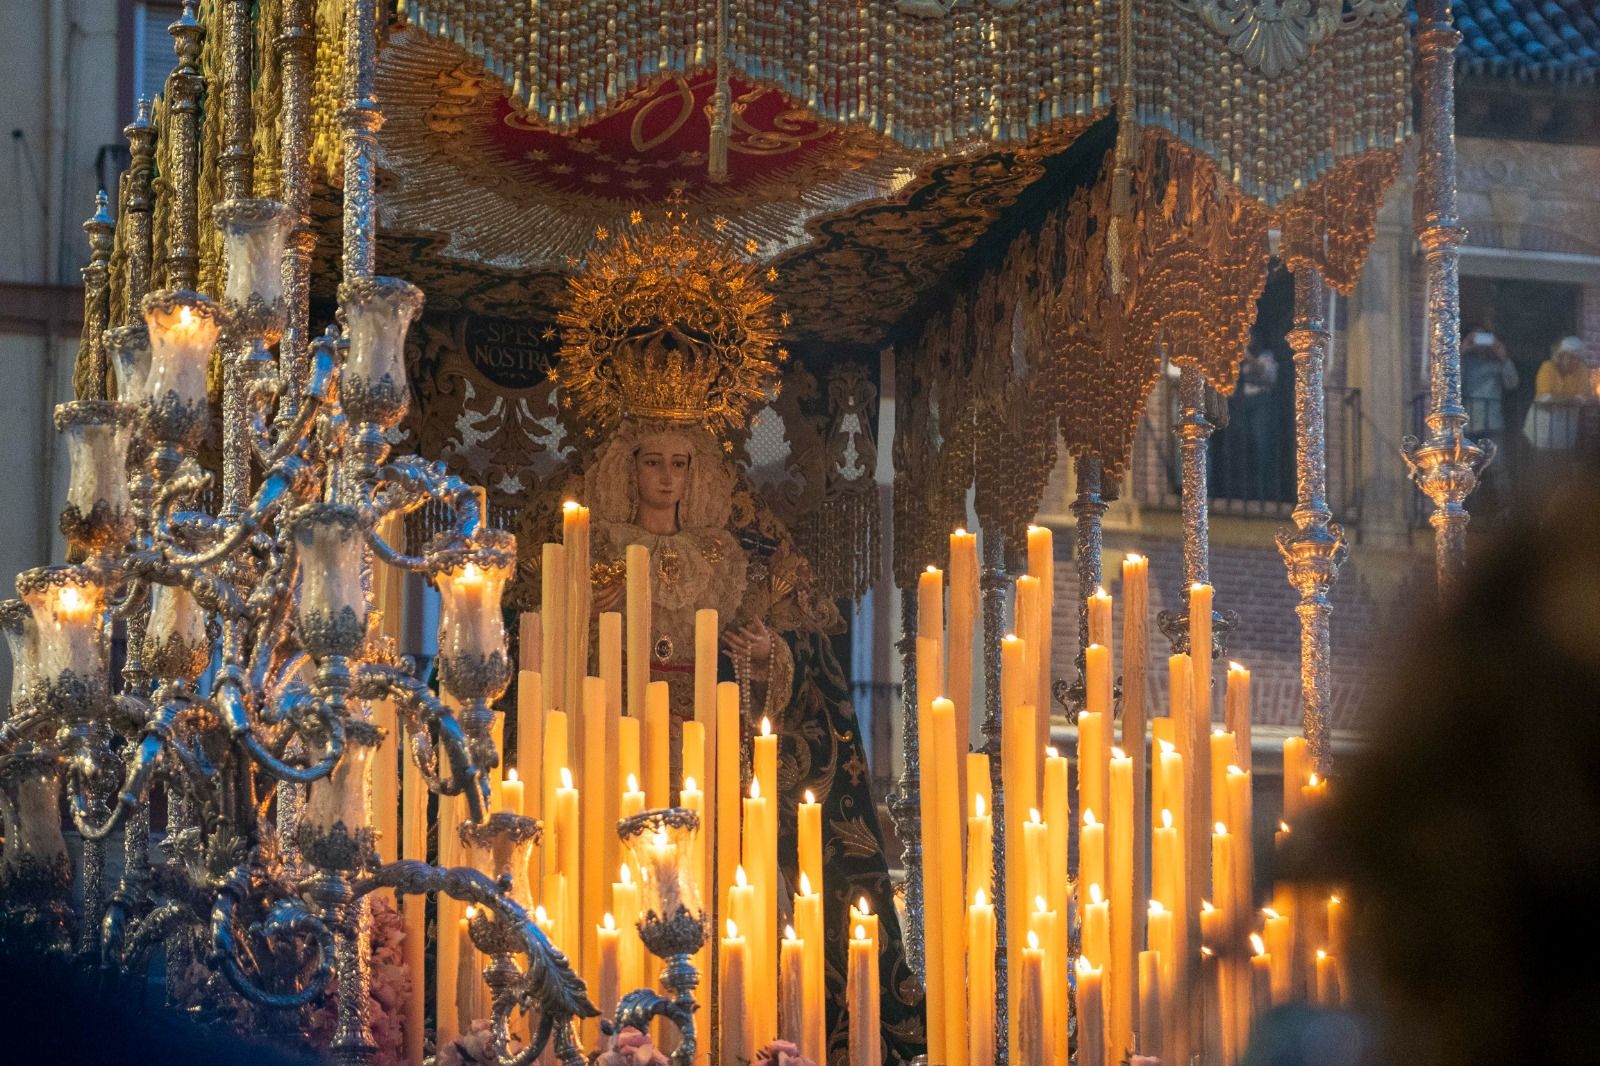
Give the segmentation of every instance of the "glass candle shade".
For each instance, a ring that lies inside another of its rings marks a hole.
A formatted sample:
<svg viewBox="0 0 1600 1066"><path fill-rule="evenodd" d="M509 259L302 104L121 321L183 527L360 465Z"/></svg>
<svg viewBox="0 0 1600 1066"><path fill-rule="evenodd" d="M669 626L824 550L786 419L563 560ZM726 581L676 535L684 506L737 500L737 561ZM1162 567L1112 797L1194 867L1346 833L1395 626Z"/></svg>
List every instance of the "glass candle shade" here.
<svg viewBox="0 0 1600 1066"><path fill-rule="evenodd" d="M17 589L32 612L37 630L36 676L42 684L52 712L80 716L97 709L88 702L107 694L108 672L100 632L104 611L104 590L87 569L71 566L52 566L27 571L17 577Z"/></svg>
<svg viewBox="0 0 1600 1066"><path fill-rule="evenodd" d="M14 598L0 601L0 630L4 635L11 654L12 672L10 691L11 714L28 702L36 675L37 639L37 628L31 611L23 600Z"/></svg>
<svg viewBox="0 0 1600 1066"><path fill-rule="evenodd" d="M480 530L467 548L439 548L428 551L428 571L440 593L440 616L438 646L442 679L448 690L461 699L493 698L509 679L505 629L501 605L503 591L515 563L515 537L502 531Z"/></svg>
<svg viewBox="0 0 1600 1066"><path fill-rule="evenodd" d="M151 586L150 616L141 648L143 666L151 676L159 679L192 682L202 674L211 656L206 612L186 587L156 584Z"/></svg>
<svg viewBox="0 0 1600 1066"><path fill-rule="evenodd" d="M28 897L37 892L67 891L69 872L67 847L61 828L60 799L60 763L55 757L39 753L26 753L13 756L0 771L0 813L4 821L5 845L0 852L0 887L11 906L36 901Z"/></svg>
<svg viewBox="0 0 1600 1066"><path fill-rule="evenodd" d="M55 427L64 435L70 468L66 505L59 520L62 531L73 546L92 551L102 551L121 546L133 531L134 518L130 502L126 469L127 455L133 432L133 408L114 401L80 400L56 406Z"/></svg>
<svg viewBox="0 0 1600 1066"><path fill-rule="evenodd" d="M120 327L107 331L108 358L114 373L118 398L125 403L134 404L146 399L146 386L151 356L149 330L143 322Z"/></svg>
<svg viewBox="0 0 1600 1066"><path fill-rule="evenodd" d="M470 865L493 878L510 877L510 897L526 910L532 911L533 893L528 873L529 861L542 836L541 825L536 819L506 811L494 812L485 823L466 823L461 826L462 841L468 846Z"/></svg>
<svg viewBox="0 0 1600 1066"><path fill-rule="evenodd" d="M302 643L317 660L330 655L353 655L366 634L368 606L361 578L365 535L356 509L340 504L314 503L296 510L290 519L299 562L300 580L297 620Z"/></svg>
<svg viewBox="0 0 1600 1066"><path fill-rule="evenodd" d="M700 888L691 859L700 824L698 814L683 808L665 808L645 812L619 822L618 831L641 875L639 934L650 951L662 958L696 951L704 938Z"/></svg>
<svg viewBox="0 0 1600 1066"><path fill-rule="evenodd" d="M346 414L354 424L373 423L384 429L392 428L403 418L409 406L409 390L404 357L404 342L409 326L423 305L423 293L413 285L397 278L377 277L351 280L340 287L340 302L349 344L341 384L341 398Z"/></svg>
<svg viewBox="0 0 1600 1066"><path fill-rule="evenodd" d="M185 290L166 290L145 296L143 310L150 337L151 355L149 372L144 385L150 431L160 440L172 443L195 444L203 434L205 419L209 411L207 395L207 367L220 332L220 319L215 303L197 293Z"/></svg>
<svg viewBox="0 0 1600 1066"><path fill-rule="evenodd" d="M380 731L368 722L355 720L346 724L345 742L340 759L328 775L311 783L298 831L298 842L307 859L317 866L338 869L355 869L370 862L374 854L371 805L371 777L373 754L381 737Z"/></svg>
<svg viewBox="0 0 1600 1066"><path fill-rule="evenodd" d="M267 309L278 303L283 295L282 272L283 251L290 227L290 214L282 203L268 199L245 198L225 201L214 208L214 216L222 235L226 275L223 298L233 312L251 314L251 308Z"/></svg>

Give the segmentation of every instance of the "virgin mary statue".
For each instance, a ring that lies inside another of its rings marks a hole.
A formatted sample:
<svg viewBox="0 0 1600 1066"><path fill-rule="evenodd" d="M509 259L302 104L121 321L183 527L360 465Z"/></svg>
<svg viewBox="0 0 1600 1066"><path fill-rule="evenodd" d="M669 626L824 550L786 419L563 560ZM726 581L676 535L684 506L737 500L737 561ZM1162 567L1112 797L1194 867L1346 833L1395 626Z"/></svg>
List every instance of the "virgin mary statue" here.
<svg viewBox="0 0 1600 1066"><path fill-rule="evenodd" d="M848 1046L843 1007L848 906L865 895L881 922L882 1018L888 1061L909 1061L923 1051L922 995L905 965L884 848L858 722L830 639L845 628L838 606L822 594L793 537L750 486L730 457L732 442L753 409L777 388L776 314L754 268L717 241L697 234L679 210L663 224L638 224L595 249L572 284L572 302L560 318L563 345L555 375L571 420L595 442L582 472L582 495L592 514L596 613L620 606L624 586L604 576L618 573L627 546L643 543L650 551L652 679L669 682L675 724L692 716L695 613L704 607L718 610L721 679L739 682L746 737L764 715L779 735L780 865L789 883L782 900L796 887L796 805L808 790L823 807L829 1060L842 1061Z"/></svg>

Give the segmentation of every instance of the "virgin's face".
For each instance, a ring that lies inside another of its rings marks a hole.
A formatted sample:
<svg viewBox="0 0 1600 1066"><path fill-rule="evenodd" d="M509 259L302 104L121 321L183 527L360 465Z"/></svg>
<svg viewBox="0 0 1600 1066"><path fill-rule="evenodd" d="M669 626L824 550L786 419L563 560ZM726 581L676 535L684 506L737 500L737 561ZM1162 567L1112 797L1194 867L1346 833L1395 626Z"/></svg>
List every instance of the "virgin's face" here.
<svg viewBox="0 0 1600 1066"><path fill-rule="evenodd" d="M635 456L635 473L640 504L651 509L664 509L676 506L683 499L690 463L690 455L687 449L675 444L647 443Z"/></svg>

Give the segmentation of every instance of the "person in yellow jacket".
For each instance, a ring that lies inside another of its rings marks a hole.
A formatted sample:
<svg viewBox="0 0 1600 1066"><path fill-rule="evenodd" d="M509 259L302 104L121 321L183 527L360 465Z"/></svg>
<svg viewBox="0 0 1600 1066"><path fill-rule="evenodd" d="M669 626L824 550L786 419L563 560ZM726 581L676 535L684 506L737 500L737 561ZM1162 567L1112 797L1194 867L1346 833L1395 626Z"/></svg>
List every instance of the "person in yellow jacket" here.
<svg viewBox="0 0 1600 1066"><path fill-rule="evenodd" d="M1575 446L1579 419L1578 405L1594 403L1597 399L1590 368L1585 358L1585 344L1580 337L1567 336L1554 345L1550 357L1538 369L1535 386L1535 400L1529 411L1524 428L1525 435L1536 447L1544 449L1566 449Z"/></svg>

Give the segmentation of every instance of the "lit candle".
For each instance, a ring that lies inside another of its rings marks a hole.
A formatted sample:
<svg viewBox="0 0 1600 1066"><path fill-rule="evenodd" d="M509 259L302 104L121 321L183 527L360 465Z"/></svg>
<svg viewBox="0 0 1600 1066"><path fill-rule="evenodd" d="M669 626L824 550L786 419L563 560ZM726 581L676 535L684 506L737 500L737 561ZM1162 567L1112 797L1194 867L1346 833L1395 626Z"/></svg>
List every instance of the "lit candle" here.
<svg viewBox="0 0 1600 1066"><path fill-rule="evenodd" d="M1001 773L1004 778L1006 839L1022 842L1027 811L1038 805L1035 753L1034 707L1028 701L1032 690L1027 684L1026 645L1017 636L1006 636L1001 643L1002 749ZM1026 908L1014 906L1005 910L1008 973L1021 973L1021 955L1026 927ZM1028 875L1020 846L1005 849L1003 876L1008 900L1028 900ZM1010 1029L1010 1046L1016 1047L1020 984L1012 980L1008 985Z"/></svg>
<svg viewBox="0 0 1600 1066"><path fill-rule="evenodd" d="M630 866L622 863L619 867L619 880L612 884L612 906L621 935L619 963L619 982L621 987L630 989L641 986L644 980L644 959L643 946L636 930L640 907L640 886L636 883Z"/></svg>
<svg viewBox="0 0 1600 1066"><path fill-rule="evenodd" d="M1107 1063L1108 1050L1104 1032L1104 1011L1101 990L1102 970L1091 965L1089 956L1081 953L1076 962L1079 1036L1077 1062L1082 1066L1102 1066Z"/></svg>
<svg viewBox="0 0 1600 1066"><path fill-rule="evenodd" d="M1072 898L1068 864L1069 838L1071 819L1068 773L1068 761L1053 748L1047 748L1042 793L1043 814L1047 829L1044 892L1051 910L1057 914L1057 938L1066 935L1075 907ZM1066 1011L1070 990L1066 981L1053 984L1051 1009L1058 1012ZM1066 953L1058 944L1050 947L1062 967L1066 966ZM1058 1046L1056 1053L1059 1060L1063 1048Z"/></svg>
<svg viewBox="0 0 1600 1066"><path fill-rule="evenodd" d="M626 776L624 788L620 799L619 818L628 818L642 813L646 808L646 795L644 791L639 789L637 777L631 773Z"/></svg>
<svg viewBox="0 0 1600 1066"><path fill-rule="evenodd" d="M744 802L743 869L747 877L754 908L749 925L741 920L741 928L749 928L750 960L753 974L752 997L749 1012L757 1046L765 1046L776 1032L775 951L768 967L768 954L775 932L766 927L767 913L778 889L775 877L776 840L768 836L767 809L771 802L761 792L761 777L752 777L749 796ZM772 1029L766 1028L770 1019Z"/></svg>
<svg viewBox="0 0 1600 1066"><path fill-rule="evenodd" d="M739 685L734 682L721 682L715 686L716 727L714 733L708 732L708 743L714 743L714 763L715 793L707 787L707 803L715 803L717 888L719 897L723 899L735 880L735 867L739 865L741 834L741 738ZM740 926L747 930L753 929L753 919Z"/></svg>
<svg viewBox="0 0 1600 1066"><path fill-rule="evenodd" d="M1335 963L1338 986L1342 997L1348 985L1345 961L1348 951L1348 916L1346 907L1339 895L1330 895L1327 901L1325 914L1328 944Z"/></svg>
<svg viewBox="0 0 1600 1066"><path fill-rule="evenodd" d="M469 1031L473 1021L480 1017L478 987L482 982L477 956L478 952L470 937L470 923L476 914L476 906L468 905L457 924L457 980L455 994L455 1006L460 1032Z"/></svg>
<svg viewBox="0 0 1600 1066"><path fill-rule="evenodd" d="M923 926L926 959L941 960L946 956L943 945L943 910L940 897L945 881L942 866L946 861L937 831L936 803L941 787L934 752L932 713L934 700L941 696L943 647L939 637L941 574L931 567L919 579L919 627L916 642L916 707L920 754L919 814L922 839ZM932 976L925 981L926 1031L930 1061L945 1062L945 989L943 981ZM931 621L922 612L932 612ZM930 973L938 970L936 962Z"/></svg>
<svg viewBox="0 0 1600 1066"><path fill-rule="evenodd" d="M1205 1061L1223 1063L1230 1066L1234 1063L1232 1042L1231 1001L1227 984L1227 972L1220 954L1225 937L1223 930L1223 913L1209 901L1202 901L1200 914L1201 948L1201 1036L1205 1050Z"/></svg>
<svg viewBox="0 0 1600 1066"><path fill-rule="evenodd" d="M882 1066L881 1033L879 1021L877 944L874 939L870 939L865 924L857 922L848 945L847 1004L849 1015L849 1066ZM722 1061L730 1063L737 1060L725 1057Z"/></svg>
<svg viewBox="0 0 1600 1066"><path fill-rule="evenodd" d="M559 779L561 783L556 792L554 804L558 862L555 871L561 877L560 888L561 895L552 909L563 938L560 942L571 944L581 916L579 899L580 867L579 791L574 787L570 769L561 767ZM546 894L545 902L548 908L553 900Z"/></svg>
<svg viewBox="0 0 1600 1066"><path fill-rule="evenodd" d="M780 943L780 1001L778 1039L789 1042L800 1048L805 1042L805 1021L804 942L797 937L794 926L787 926L784 937Z"/></svg>
<svg viewBox="0 0 1600 1066"><path fill-rule="evenodd" d="M606 912L596 930L598 950L598 997L597 1004L603 1017L611 1017L615 1012L620 993L620 932L611 913Z"/></svg>
<svg viewBox="0 0 1600 1066"><path fill-rule="evenodd" d="M581 706L583 681L588 672L590 620L592 593L590 565L590 519L588 509L574 501L566 501L563 505L563 557L566 580L566 636L564 641L565 661L563 676L565 696L561 706L570 712ZM591 786L586 782L580 782L580 788L587 790ZM593 920L598 922L598 913Z"/></svg>
<svg viewBox="0 0 1600 1066"><path fill-rule="evenodd" d="M1231 761L1245 770L1251 769L1251 732L1252 718L1251 695L1251 675L1249 670L1237 662L1230 662L1226 682L1224 713L1225 728L1235 736L1236 751Z"/></svg>
<svg viewBox="0 0 1600 1066"><path fill-rule="evenodd" d="M1103 885L1106 881L1105 838L1105 826L1100 822L1093 809L1085 809L1080 827L1078 884L1082 886L1093 885ZM1080 892L1078 902L1080 912L1084 911L1089 902L1087 896ZM1108 952L1097 957L1108 958Z"/></svg>
<svg viewBox="0 0 1600 1066"><path fill-rule="evenodd" d="M1051 710L1053 704L1051 658L1053 643L1054 559L1053 532L1047 526L1030 525L1027 530L1028 574L1039 581L1036 607L1038 618L1034 631L1036 644L1034 669L1036 690L1032 701L1036 709L1036 727L1038 731L1038 751L1048 747Z"/></svg>
<svg viewBox="0 0 1600 1066"><path fill-rule="evenodd" d="M961 797L958 791L955 703L942 697L931 701L929 747L924 757L924 768L934 770L936 785L933 807L932 838L924 828L925 844L935 843L939 860L934 870L938 879L938 892L929 907L929 921L940 925L939 954L934 956L937 965L928 967L929 972L939 971L930 979L942 981L942 1029L944 1060L950 1066L967 1066L966 1014L958 1008L966 992L964 888L961 849Z"/></svg>
<svg viewBox="0 0 1600 1066"><path fill-rule="evenodd" d="M1066 985L1067 957L1067 939L1061 930L1062 922L1055 911L1050 910L1044 895L1035 897L1033 912L1030 916L1031 934L1036 934L1044 959L1041 990L1042 1046L1045 1063L1064 1063L1068 1061L1067 1049L1068 1014L1057 1010L1058 986Z"/></svg>
<svg viewBox="0 0 1600 1066"><path fill-rule="evenodd" d="M958 729L962 750L970 748L973 728L973 672L975 623L979 602L977 537L963 529L957 529L950 538L949 587L949 623L947 637L947 693L956 705ZM962 795L971 788L963 778Z"/></svg>
<svg viewBox="0 0 1600 1066"><path fill-rule="evenodd" d="M1234 855L1237 881L1235 900L1238 909L1232 920L1234 928L1239 935L1248 926L1254 902L1253 813L1251 786L1252 774L1236 765L1229 765L1225 777L1228 798L1226 822L1238 828Z"/></svg>
<svg viewBox="0 0 1600 1066"><path fill-rule="evenodd" d="M1104 587L1098 587L1088 598L1088 636L1090 644L1098 644L1109 648L1111 644L1112 626L1112 599Z"/></svg>
<svg viewBox="0 0 1600 1066"><path fill-rule="evenodd" d="M507 775L500 785L501 799L501 809L520 816L524 809L524 783L520 780L518 770L514 767L507 770Z"/></svg>
<svg viewBox="0 0 1600 1066"><path fill-rule="evenodd" d="M826 1055L826 1001L823 909L819 883L813 884L803 870L799 876L799 890L794 899L795 926L804 945L804 1005L805 1018L800 1045L803 1056L815 1063L822 1063Z"/></svg>
<svg viewBox="0 0 1600 1066"><path fill-rule="evenodd" d="M1340 1003L1340 989L1335 959L1324 950L1318 949L1315 953L1315 1001L1318 1006L1326 1008L1337 1008Z"/></svg>
<svg viewBox="0 0 1600 1066"><path fill-rule="evenodd" d="M1097 883L1091 883L1087 889L1082 932L1081 953L1092 958L1106 958L1110 948L1109 902L1104 898L1101 886Z"/></svg>
<svg viewBox="0 0 1600 1066"><path fill-rule="evenodd" d="M994 910L987 890L979 886L974 892L972 905L968 909L968 994L965 1000L968 1014L969 1057L972 1066L995 1066L995 1009L996 955Z"/></svg>
<svg viewBox="0 0 1600 1066"><path fill-rule="evenodd" d="M1021 954L1022 965L1018 974L1019 987L1018 1000L1020 1014L1016 1026L1018 1034L1017 1059L1018 1063L1041 1064L1049 1062L1049 1052L1046 1043L1046 1020L1044 1012L1044 953L1040 945L1040 937L1032 930L1028 931L1026 945ZM1089 1062L1083 1056L1080 1048L1080 1062Z"/></svg>
<svg viewBox="0 0 1600 1066"><path fill-rule="evenodd" d="M1252 1019L1258 1019L1266 1014L1272 1007L1271 980L1271 959L1261 935L1251 933L1250 938L1252 953L1250 959L1251 993L1251 1011Z"/></svg>
<svg viewBox="0 0 1600 1066"><path fill-rule="evenodd" d="M648 719L647 690L650 683L650 656L652 609L649 575L650 571L649 548L643 544L631 544L626 547L624 554L626 583L625 602L627 629L627 712L635 719ZM654 768L647 768L647 785L656 785ZM661 797L666 795L666 780L659 781ZM667 752L664 739L661 753ZM665 805L652 802L652 808Z"/></svg>
<svg viewBox="0 0 1600 1066"><path fill-rule="evenodd" d="M726 920L726 936L721 939L719 959L720 984L717 1008L720 1014L720 1062L735 1063L750 1059L754 1052L753 1042L748 1035L746 975L746 941L740 934L736 921L731 917Z"/></svg>
<svg viewBox="0 0 1600 1066"><path fill-rule="evenodd" d="M1275 1006L1288 1002L1292 992L1292 975L1293 941L1290 917L1272 908L1262 908L1262 913L1265 919L1263 937L1267 953L1270 957L1270 985L1271 1003Z"/></svg>
<svg viewBox="0 0 1600 1066"><path fill-rule="evenodd" d="M761 1013L757 1017L757 1038L763 1047L776 1035L778 1022L777 955L779 878L777 861L778 833L777 807L779 798L777 772L778 737L772 732L770 721L764 716L760 722L760 733L753 739L752 754L753 782L759 782L762 801L758 808L746 807L747 816L753 812L761 818L761 846L759 866L754 868L746 858L747 872L760 875L752 878L762 910L760 924L751 939L753 949L759 944L759 954L753 954L752 959L760 967L758 988Z"/></svg>
<svg viewBox="0 0 1600 1066"><path fill-rule="evenodd" d="M1189 968L1192 964L1190 931L1194 899L1189 890L1183 851L1184 841L1172 811L1163 807L1160 812L1161 824L1152 833L1152 885L1157 897L1168 906L1161 915L1152 906L1148 918L1152 946L1161 947L1157 939L1157 923L1170 948L1162 953L1165 976L1163 999L1165 1012L1164 1037L1175 1062L1186 1062L1188 1043ZM1161 759L1175 763L1182 763L1177 753L1164 751ZM1181 787L1174 791L1174 799L1182 801Z"/></svg>
<svg viewBox="0 0 1600 1066"><path fill-rule="evenodd" d="M1078 715L1078 809L1085 817L1089 812L1106 813L1109 790L1106 778L1109 748L1105 743L1104 727L1105 717L1100 712L1084 711ZM1090 866L1080 857L1080 883L1088 883L1082 879L1085 872L1090 874L1089 880L1104 883L1104 868Z"/></svg>
<svg viewBox="0 0 1600 1066"><path fill-rule="evenodd" d="M797 823L797 853L799 873L807 877L812 885L821 886L823 863L822 859L821 808L810 789L804 792L802 801L798 804Z"/></svg>
<svg viewBox="0 0 1600 1066"><path fill-rule="evenodd" d="M967 844L968 856L966 896L973 899L980 889L987 897L993 890L992 817L982 794L974 793L972 797L972 814L967 821Z"/></svg>

